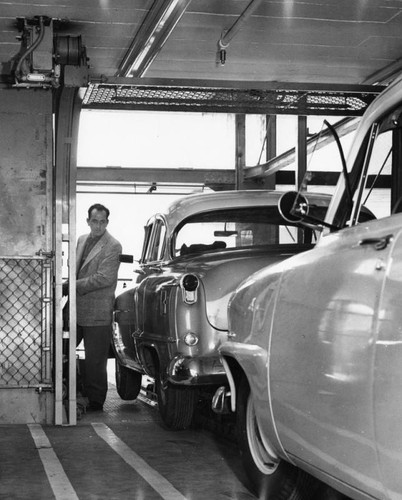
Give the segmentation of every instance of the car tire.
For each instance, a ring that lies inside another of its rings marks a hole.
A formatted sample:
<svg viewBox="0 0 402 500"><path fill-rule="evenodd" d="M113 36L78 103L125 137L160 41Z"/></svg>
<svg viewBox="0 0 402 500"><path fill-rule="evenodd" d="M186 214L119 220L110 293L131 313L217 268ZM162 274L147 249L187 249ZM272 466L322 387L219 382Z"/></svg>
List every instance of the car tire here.
<svg viewBox="0 0 402 500"><path fill-rule="evenodd" d="M156 391L159 411L162 420L166 427L172 430L183 430L189 427L191 424L198 399L198 392L196 388L180 387L176 387L165 381L161 375L159 369L155 379L156 387Z"/></svg>
<svg viewBox="0 0 402 500"><path fill-rule="evenodd" d="M137 372L126 367L120 364L116 357L115 364L115 374L116 388L119 395L121 399L126 400L132 400L136 399L140 391L141 387L142 376L141 373Z"/></svg>
<svg viewBox="0 0 402 500"><path fill-rule="evenodd" d="M255 414L253 400L248 381L244 375L241 381L238 392L237 405L237 415L236 430L241 459L249 481L249 487L260 499L279 500L307 500L313 498L317 485L315 479L303 471L281 459L272 460L272 456L267 451L261 439Z"/></svg>
<svg viewBox="0 0 402 500"><path fill-rule="evenodd" d="M313 500L351 500L351 499L338 491L323 483L321 483L321 484L316 492L315 497L314 495Z"/></svg>

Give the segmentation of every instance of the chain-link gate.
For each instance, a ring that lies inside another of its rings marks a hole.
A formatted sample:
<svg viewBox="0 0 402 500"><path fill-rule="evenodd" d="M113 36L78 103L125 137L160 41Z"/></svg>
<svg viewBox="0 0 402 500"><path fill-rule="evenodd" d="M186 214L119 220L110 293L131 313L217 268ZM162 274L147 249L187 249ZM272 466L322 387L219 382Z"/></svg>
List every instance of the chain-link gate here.
<svg viewBox="0 0 402 500"><path fill-rule="evenodd" d="M51 367L52 354L51 349L51 260L45 257L0 257L0 388L37 387L43 388L52 386Z"/></svg>

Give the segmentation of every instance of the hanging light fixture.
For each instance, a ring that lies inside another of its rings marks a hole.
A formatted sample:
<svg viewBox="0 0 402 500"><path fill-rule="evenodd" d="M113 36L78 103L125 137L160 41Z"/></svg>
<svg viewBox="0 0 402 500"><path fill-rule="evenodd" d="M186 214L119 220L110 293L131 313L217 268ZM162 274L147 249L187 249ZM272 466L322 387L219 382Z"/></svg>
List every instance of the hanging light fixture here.
<svg viewBox="0 0 402 500"><path fill-rule="evenodd" d="M251 0L250 2L243 12L236 20L230 28L222 33L220 38L218 41L218 54L220 63L223 67L226 61L226 51L232 39L240 30L243 25L258 7L262 0Z"/></svg>

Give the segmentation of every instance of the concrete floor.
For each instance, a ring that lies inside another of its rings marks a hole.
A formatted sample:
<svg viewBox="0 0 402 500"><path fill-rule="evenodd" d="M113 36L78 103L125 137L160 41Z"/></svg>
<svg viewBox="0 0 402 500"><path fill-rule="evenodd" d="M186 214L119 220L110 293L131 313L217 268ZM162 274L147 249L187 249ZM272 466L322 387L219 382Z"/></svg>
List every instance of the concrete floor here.
<svg viewBox="0 0 402 500"><path fill-rule="evenodd" d="M176 432L167 430L162 426L157 409L150 401L142 397L132 402L122 401L117 394L114 385L110 383L104 411L84 414L75 427L24 425L0 425L0 499L27 499L34 500L61 499L69 500L77 498L81 500L108 499L125 500L129 498L139 500L181 500L230 499L245 500L255 498L244 485L245 480L235 445L228 437L207 429L204 424L190 430Z"/></svg>
<svg viewBox="0 0 402 500"><path fill-rule="evenodd" d="M75 427L65 427L30 425L0 425L0 499L37 500L93 500L97 499L118 500L251 500L255 498L246 487L246 480L240 461L230 425L224 425L219 421L212 422L210 416L201 416L193 429L177 432L167 430L162 426L156 406L142 397L132 402L122 401L117 394L114 385L110 383L104 411L84 414ZM325 495L320 495L316 500L325 500Z"/></svg>

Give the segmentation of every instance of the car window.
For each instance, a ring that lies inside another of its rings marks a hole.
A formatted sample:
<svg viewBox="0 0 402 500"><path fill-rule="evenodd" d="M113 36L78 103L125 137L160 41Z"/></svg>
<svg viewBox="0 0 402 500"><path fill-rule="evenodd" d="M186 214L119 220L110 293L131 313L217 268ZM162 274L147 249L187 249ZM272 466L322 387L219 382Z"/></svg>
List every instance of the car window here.
<svg viewBox="0 0 402 500"><path fill-rule="evenodd" d="M392 161L392 153L393 131L389 130L378 134L375 138L372 145L371 154L367 157L366 174L364 171L361 182L359 187L354 194L353 201L354 206L360 207L363 205L372 212L377 219L389 216L391 213L391 183ZM359 212L355 210L356 215L355 219L358 219Z"/></svg>
<svg viewBox="0 0 402 500"><path fill-rule="evenodd" d="M151 236L154 223L148 223L148 224L144 229L144 240L140 263L141 262L144 262L148 260L149 255L151 251Z"/></svg>
<svg viewBox="0 0 402 500"><path fill-rule="evenodd" d="M348 176L348 181L342 191L342 197L338 203L338 207L333 219L333 225L338 228L349 226L372 219L381 219L395 213L402 212L402 184L399 179L400 173L400 165L402 161L402 108L395 108L379 121L372 124L361 144L357 155ZM352 204L351 197L348 193L347 185L349 185L352 196Z"/></svg>
<svg viewBox="0 0 402 500"><path fill-rule="evenodd" d="M156 260L161 260L163 259L166 241L166 227L163 221L159 219L157 226L157 234L155 237L154 244L155 248Z"/></svg>
<svg viewBox="0 0 402 500"><path fill-rule="evenodd" d="M310 228L300 229L285 222L280 215L276 206L270 207L247 207L239 209L223 210L198 214L186 220L179 228L174 237L174 255L176 256L208 251L256 247L261 246L295 245L299 243L308 245L314 240L315 236Z"/></svg>
<svg viewBox="0 0 402 500"><path fill-rule="evenodd" d="M150 232L148 234L147 246L144 252L144 257L143 262L154 262L160 260L162 260L164 252L165 244L166 229L163 219L156 218L152 225L148 225L147 228L150 228Z"/></svg>

